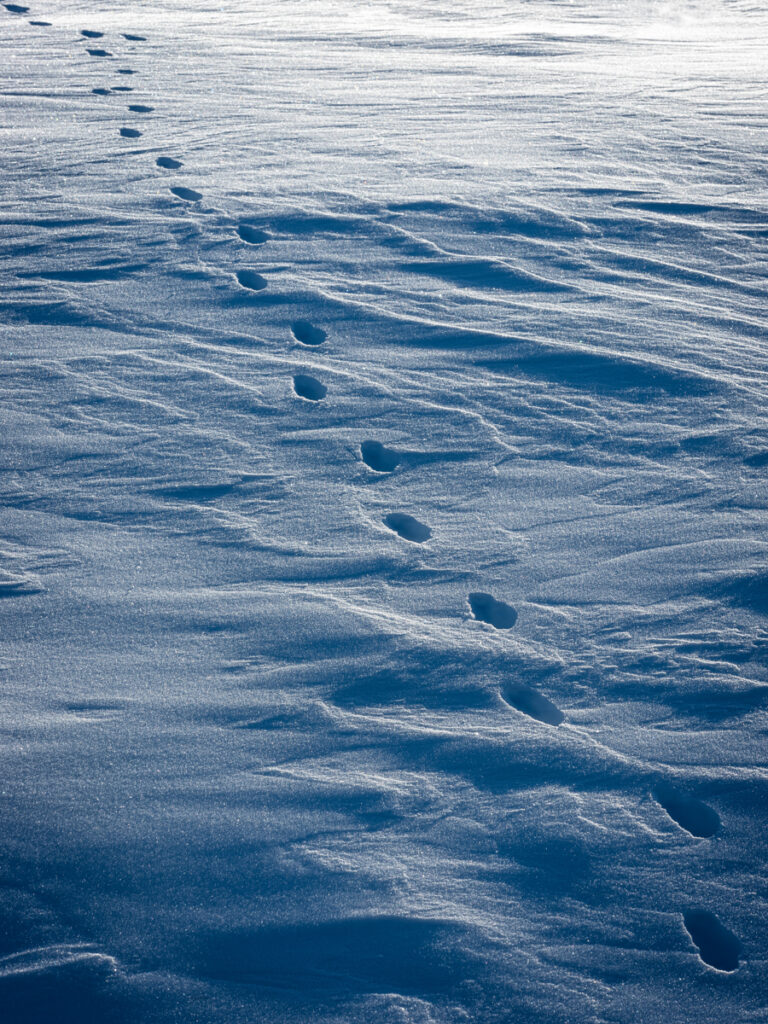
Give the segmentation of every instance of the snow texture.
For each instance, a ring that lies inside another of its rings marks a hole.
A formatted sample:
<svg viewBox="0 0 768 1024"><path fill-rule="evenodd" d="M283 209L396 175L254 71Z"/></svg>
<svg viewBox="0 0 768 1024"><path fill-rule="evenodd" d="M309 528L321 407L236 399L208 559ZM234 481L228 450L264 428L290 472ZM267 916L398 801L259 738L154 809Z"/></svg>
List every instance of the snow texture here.
<svg viewBox="0 0 768 1024"><path fill-rule="evenodd" d="M723 1024L766 1022L768 592L766 355L768 8L755 0L508 0L301 0L32 1L0 7L3 190L0 199L0 488L0 1015L6 1024Z"/></svg>

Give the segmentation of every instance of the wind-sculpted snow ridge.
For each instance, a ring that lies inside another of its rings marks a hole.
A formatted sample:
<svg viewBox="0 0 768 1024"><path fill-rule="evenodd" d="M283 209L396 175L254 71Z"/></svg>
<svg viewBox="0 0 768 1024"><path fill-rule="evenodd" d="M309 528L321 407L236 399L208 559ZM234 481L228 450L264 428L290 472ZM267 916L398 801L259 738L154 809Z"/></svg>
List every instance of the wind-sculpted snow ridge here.
<svg viewBox="0 0 768 1024"><path fill-rule="evenodd" d="M4 190L0 205L0 813L0 1014L3 1024L204 1021L208 1024L459 1024L754 1024L765 1017L768 650L766 263L768 228L763 131L768 13L750 1L679 3L381 4L243 4L37 1L0 7Z"/></svg>

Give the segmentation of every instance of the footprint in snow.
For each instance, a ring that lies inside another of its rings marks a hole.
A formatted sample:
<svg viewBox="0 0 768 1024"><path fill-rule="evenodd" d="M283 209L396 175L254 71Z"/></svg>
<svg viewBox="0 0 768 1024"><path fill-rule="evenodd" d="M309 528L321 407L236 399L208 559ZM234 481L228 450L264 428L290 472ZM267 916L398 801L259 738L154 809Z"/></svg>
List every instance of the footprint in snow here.
<svg viewBox="0 0 768 1024"><path fill-rule="evenodd" d="M141 42L146 41L146 37L138 35L128 34L123 34L123 38L129 41Z"/></svg>
<svg viewBox="0 0 768 1024"><path fill-rule="evenodd" d="M105 96L110 94L110 89L104 88L95 88L91 90L93 94L98 95Z"/></svg>
<svg viewBox="0 0 768 1024"><path fill-rule="evenodd" d="M169 157L160 156L156 161L157 166L164 169L178 169L183 166L182 162Z"/></svg>
<svg viewBox="0 0 768 1024"><path fill-rule="evenodd" d="M500 695L504 703L522 713L540 722L553 726L558 726L565 720L565 716L559 708L537 691L523 684L517 683L512 683L502 687Z"/></svg>
<svg viewBox="0 0 768 1024"><path fill-rule="evenodd" d="M107 57L111 57L112 55L110 52L103 49L96 49L88 48L86 52L90 55L96 57L102 58Z"/></svg>
<svg viewBox="0 0 768 1024"><path fill-rule="evenodd" d="M236 277L241 287L251 291L260 291L266 288L268 284L267 280L262 276L254 271L247 269L236 271Z"/></svg>
<svg viewBox="0 0 768 1024"><path fill-rule="evenodd" d="M732 972L738 969L741 946L739 939L720 922L715 914L705 910L694 909L686 912L683 916L684 925L693 942L697 946L701 960L711 967L723 972Z"/></svg>
<svg viewBox="0 0 768 1024"><path fill-rule="evenodd" d="M510 629L515 625L518 616L516 610L510 605L496 599L492 595L482 592L473 592L468 595L468 602L474 619L492 626L497 629Z"/></svg>
<svg viewBox="0 0 768 1024"><path fill-rule="evenodd" d="M318 346L324 342L327 336L326 332L319 328L317 328L307 321L303 320L295 321L291 326L291 330L296 340L302 344L309 346Z"/></svg>
<svg viewBox="0 0 768 1024"><path fill-rule="evenodd" d="M14 14L21 14L28 13L29 8L25 6L14 4L4 4L5 9Z"/></svg>
<svg viewBox="0 0 768 1024"><path fill-rule="evenodd" d="M203 199L202 194L192 189L180 186L170 187L170 192L178 198L188 202L194 202Z"/></svg>
<svg viewBox="0 0 768 1024"><path fill-rule="evenodd" d="M697 838L710 838L719 831L721 824L719 816L715 810L696 798L681 792L667 782L661 782L652 793L654 798L671 818L683 829Z"/></svg>
<svg viewBox="0 0 768 1024"><path fill-rule="evenodd" d="M308 401L317 402L325 398L327 394L327 388L320 382L314 378L308 375L298 374L293 377L294 391L300 397Z"/></svg>
<svg viewBox="0 0 768 1024"><path fill-rule="evenodd" d="M424 543L433 535L430 528L413 517L404 513L389 513L383 520L385 525L403 539L413 543Z"/></svg>
<svg viewBox="0 0 768 1024"><path fill-rule="evenodd" d="M133 91L133 87L123 86L116 86L112 87L112 92L129 92Z"/></svg>
<svg viewBox="0 0 768 1024"><path fill-rule="evenodd" d="M29 24L33 26L44 27L51 27L51 23L46 21L34 20L29 20Z"/></svg>
<svg viewBox="0 0 768 1024"><path fill-rule="evenodd" d="M124 127L119 129L119 133L121 137L134 139L139 137L143 134L138 130Z"/></svg>
<svg viewBox="0 0 768 1024"><path fill-rule="evenodd" d="M256 245L260 245L268 241L269 237L266 232L247 224L240 224L237 228L237 232L241 240L249 244Z"/></svg>
<svg viewBox="0 0 768 1024"><path fill-rule="evenodd" d="M125 68L127 69L117 69L117 73L124 75L132 75L136 73L133 69Z"/></svg>
<svg viewBox="0 0 768 1024"><path fill-rule="evenodd" d="M135 113L151 113L154 109L153 107L141 104L135 104L133 105L129 105L128 110Z"/></svg>
<svg viewBox="0 0 768 1024"><path fill-rule="evenodd" d="M368 467L378 473L390 473L396 468L400 461L399 454L377 441L367 440L362 442L360 447L362 459Z"/></svg>
<svg viewBox="0 0 768 1024"><path fill-rule="evenodd" d="M104 36L103 32L92 30L81 30L81 35L86 38L91 39L96 39L101 38Z"/></svg>

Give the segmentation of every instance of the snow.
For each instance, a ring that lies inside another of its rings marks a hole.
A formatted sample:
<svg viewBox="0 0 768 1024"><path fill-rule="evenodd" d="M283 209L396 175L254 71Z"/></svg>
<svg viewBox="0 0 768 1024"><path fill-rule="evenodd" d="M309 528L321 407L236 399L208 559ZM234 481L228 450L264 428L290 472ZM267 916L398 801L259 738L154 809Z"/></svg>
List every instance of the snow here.
<svg viewBox="0 0 768 1024"><path fill-rule="evenodd" d="M413 2L136 0L33 0L0 8L3 191L0 200L0 617L0 1001L7 1021L316 1024L676 1024L765 1021L768 632L766 265L768 218L765 160L768 10L750 0Z"/></svg>

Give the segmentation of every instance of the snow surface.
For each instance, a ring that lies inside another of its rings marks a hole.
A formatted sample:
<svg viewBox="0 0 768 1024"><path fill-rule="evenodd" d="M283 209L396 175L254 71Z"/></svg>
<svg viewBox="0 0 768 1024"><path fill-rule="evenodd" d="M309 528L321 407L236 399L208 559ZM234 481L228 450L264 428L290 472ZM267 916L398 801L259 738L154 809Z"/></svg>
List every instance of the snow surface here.
<svg viewBox="0 0 768 1024"><path fill-rule="evenodd" d="M768 600L766 342L768 7L748 0L510 0L479 5L465 0L154 0L32 0L0 7L2 340L0 575L0 1015L5 1022L380 1024L674 1024L766 1021Z"/></svg>

